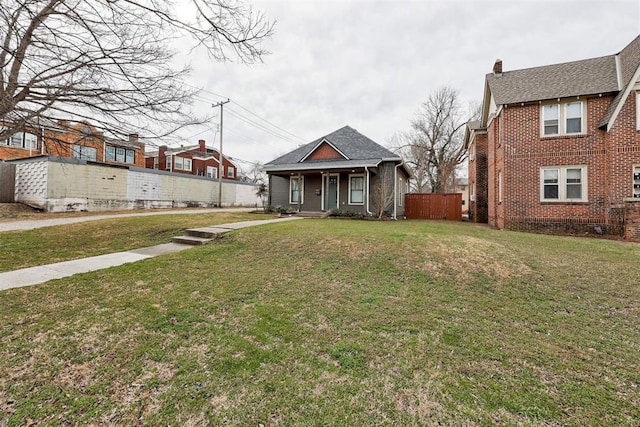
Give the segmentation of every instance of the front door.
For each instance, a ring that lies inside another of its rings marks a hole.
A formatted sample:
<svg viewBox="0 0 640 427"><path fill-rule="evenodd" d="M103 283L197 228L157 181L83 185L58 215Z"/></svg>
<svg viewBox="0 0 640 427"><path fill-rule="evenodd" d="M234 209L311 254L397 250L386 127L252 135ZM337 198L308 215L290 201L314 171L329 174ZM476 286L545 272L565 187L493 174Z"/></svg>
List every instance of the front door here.
<svg viewBox="0 0 640 427"><path fill-rule="evenodd" d="M329 175L328 178L326 188L325 186L326 192L326 210L330 210L334 209L338 207L338 175Z"/></svg>

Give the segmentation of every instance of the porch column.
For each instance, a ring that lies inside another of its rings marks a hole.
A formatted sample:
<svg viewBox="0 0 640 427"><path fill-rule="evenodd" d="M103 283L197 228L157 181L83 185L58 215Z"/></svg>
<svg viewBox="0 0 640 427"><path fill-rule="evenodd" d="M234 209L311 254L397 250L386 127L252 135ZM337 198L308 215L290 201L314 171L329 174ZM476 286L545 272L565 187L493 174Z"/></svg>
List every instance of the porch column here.
<svg viewBox="0 0 640 427"><path fill-rule="evenodd" d="M301 173L299 172L297 176L298 192L299 192L298 197L298 212L301 212L301 200L303 196L303 188L301 180Z"/></svg>

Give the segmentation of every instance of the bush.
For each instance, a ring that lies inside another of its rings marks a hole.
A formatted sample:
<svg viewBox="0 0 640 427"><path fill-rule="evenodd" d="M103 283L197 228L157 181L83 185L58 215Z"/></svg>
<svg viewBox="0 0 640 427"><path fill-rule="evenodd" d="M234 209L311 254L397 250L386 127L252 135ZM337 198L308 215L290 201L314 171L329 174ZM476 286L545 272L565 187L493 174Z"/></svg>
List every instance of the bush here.
<svg viewBox="0 0 640 427"><path fill-rule="evenodd" d="M362 219L368 216L368 215L362 212L352 210L348 210L332 209L328 214L329 217L353 218L358 219Z"/></svg>

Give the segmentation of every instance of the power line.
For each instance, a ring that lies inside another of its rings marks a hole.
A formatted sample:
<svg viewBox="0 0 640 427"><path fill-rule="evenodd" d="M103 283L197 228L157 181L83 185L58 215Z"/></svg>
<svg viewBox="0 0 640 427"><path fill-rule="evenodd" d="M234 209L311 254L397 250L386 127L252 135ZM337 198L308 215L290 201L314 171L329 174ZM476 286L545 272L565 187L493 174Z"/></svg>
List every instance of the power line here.
<svg viewBox="0 0 640 427"><path fill-rule="evenodd" d="M279 126L267 120L235 101L231 101L232 103L266 124L262 124L251 118L237 111L227 110L232 112L235 117L256 128L271 135L297 145L306 142L303 138L286 130ZM194 99L208 103L212 101L212 100L197 94L194 95ZM218 96L220 96L210 91L203 90L204 92L208 92Z"/></svg>

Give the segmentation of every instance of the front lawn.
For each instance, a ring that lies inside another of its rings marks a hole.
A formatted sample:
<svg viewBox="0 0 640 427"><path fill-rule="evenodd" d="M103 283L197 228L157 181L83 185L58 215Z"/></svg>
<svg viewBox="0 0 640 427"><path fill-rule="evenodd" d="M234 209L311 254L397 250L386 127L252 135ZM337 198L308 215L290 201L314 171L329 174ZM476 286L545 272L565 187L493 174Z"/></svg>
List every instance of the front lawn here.
<svg viewBox="0 0 640 427"><path fill-rule="evenodd" d="M11 255L0 257L0 272L8 271L116 252L131 250L170 242L172 237L182 235L185 229L209 226L234 222L267 219L272 219L274 215L236 212L230 213L215 213L179 214L136 217L126 217L85 222L70 225L49 227L23 231L0 232L0 253Z"/></svg>
<svg viewBox="0 0 640 427"><path fill-rule="evenodd" d="M128 265L0 293L0 425L52 424L135 425L350 425L638 425L640 413L640 245L601 240L504 232L467 224L417 221L384 222L307 219L233 231L216 243Z"/></svg>

